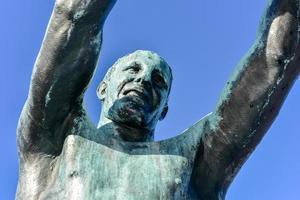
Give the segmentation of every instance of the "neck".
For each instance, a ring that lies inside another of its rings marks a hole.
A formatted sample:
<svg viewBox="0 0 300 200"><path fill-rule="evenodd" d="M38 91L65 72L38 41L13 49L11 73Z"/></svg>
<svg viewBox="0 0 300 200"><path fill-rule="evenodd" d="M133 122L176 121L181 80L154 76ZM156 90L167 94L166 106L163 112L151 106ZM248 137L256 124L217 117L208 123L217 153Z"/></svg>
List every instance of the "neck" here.
<svg viewBox="0 0 300 200"><path fill-rule="evenodd" d="M154 141L154 132L155 131L144 128L131 127L131 126L121 123L115 122L103 116L101 116L98 124L98 128L105 129L105 133L110 135L121 140L131 142L150 142Z"/></svg>

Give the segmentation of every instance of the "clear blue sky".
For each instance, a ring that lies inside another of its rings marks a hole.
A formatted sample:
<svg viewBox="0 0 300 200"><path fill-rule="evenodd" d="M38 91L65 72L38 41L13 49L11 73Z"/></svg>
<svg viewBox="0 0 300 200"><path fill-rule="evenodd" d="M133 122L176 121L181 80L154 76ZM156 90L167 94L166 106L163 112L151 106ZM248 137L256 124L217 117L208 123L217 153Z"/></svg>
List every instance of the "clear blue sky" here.
<svg viewBox="0 0 300 200"><path fill-rule="evenodd" d="M170 137L178 134L214 109L219 95L228 78L236 65L254 41L259 20L266 2L261 0L191 0L187 1L177 0L119 0L105 24L104 40L99 67L86 95L86 101L90 115L96 124L100 110L100 105L95 94L96 86L103 76L105 71L118 57L138 49L145 49L155 51L165 58L173 68L174 76L174 82L170 99L170 111L165 119L157 129L157 140ZM1 61L0 84L0 112L1 134L0 156L1 160L0 169L0 200L13 199L17 183L18 169L15 131L19 114L27 95L32 67L41 44L44 32L55 0L10 0L1 2L0 13L0 53ZM227 194L227 200L299 200L300 176L300 105L300 82L298 80L290 93L278 117L262 142L243 167L231 186Z"/></svg>

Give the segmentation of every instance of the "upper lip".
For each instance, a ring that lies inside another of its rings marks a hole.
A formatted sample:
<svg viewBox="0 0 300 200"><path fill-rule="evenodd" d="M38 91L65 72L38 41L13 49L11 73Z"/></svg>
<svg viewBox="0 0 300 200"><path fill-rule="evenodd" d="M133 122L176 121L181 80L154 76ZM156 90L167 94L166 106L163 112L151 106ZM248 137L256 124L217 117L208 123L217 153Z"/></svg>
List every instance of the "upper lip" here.
<svg viewBox="0 0 300 200"><path fill-rule="evenodd" d="M136 93L140 96L148 103L150 104L148 105L152 105L152 100L151 96L147 90L141 86L136 85L132 86L129 86L125 85L121 92L121 94L125 96L126 95L130 92L134 91Z"/></svg>

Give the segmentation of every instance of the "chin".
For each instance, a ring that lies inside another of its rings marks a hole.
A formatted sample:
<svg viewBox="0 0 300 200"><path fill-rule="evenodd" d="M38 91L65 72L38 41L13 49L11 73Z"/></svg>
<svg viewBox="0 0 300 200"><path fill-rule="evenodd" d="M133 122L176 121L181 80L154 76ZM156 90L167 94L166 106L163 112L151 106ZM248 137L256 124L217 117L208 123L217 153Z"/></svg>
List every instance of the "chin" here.
<svg viewBox="0 0 300 200"><path fill-rule="evenodd" d="M113 104L109 110L107 114L109 119L115 122L124 124L125 125L136 128L147 128L149 122L148 117L149 113L147 113L146 109L141 106L142 105L135 103L137 102L129 101L118 101Z"/></svg>

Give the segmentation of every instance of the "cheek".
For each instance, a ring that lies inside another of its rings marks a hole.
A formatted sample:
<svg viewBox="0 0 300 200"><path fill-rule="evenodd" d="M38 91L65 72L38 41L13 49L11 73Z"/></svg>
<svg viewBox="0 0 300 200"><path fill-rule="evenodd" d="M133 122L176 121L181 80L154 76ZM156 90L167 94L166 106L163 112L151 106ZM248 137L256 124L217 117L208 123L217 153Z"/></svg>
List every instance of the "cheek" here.
<svg viewBox="0 0 300 200"><path fill-rule="evenodd" d="M121 91L125 84L131 81L131 78L129 77L123 77L126 75L122 74L119 74L119 77L114 77L114 81L111 81L111 82L108 89L109 89L108 95L110 95L109 99L110 98L115 99L118 95L120 91Z"/></svg>
<svg viewBox="0 0 300 200"><path fill-rule="evenodd" d="M107 91L106 93L107 97L105 97L111 101L114 101L117 96L117 94L116 83L110 83L108 87L107 86Z"/></svg>
<svg viewBox="0 0 300 200"><path fill-rule="evenodd" d="M167 100L167 93L164 91L162 91L158 89L158 90L155 91L156 101L156 105L159 107L164 107L165 104Z"/></svg>
<svg viewBox="0 0 300 200"><path fill-rule="evenodd" d="M164 107L166 103L167 105L168 101L168 97L169 99L168 94L169 96L168 91L169 90L164 90L162 94L161 95L161 102L163 105Z"/></svg>

